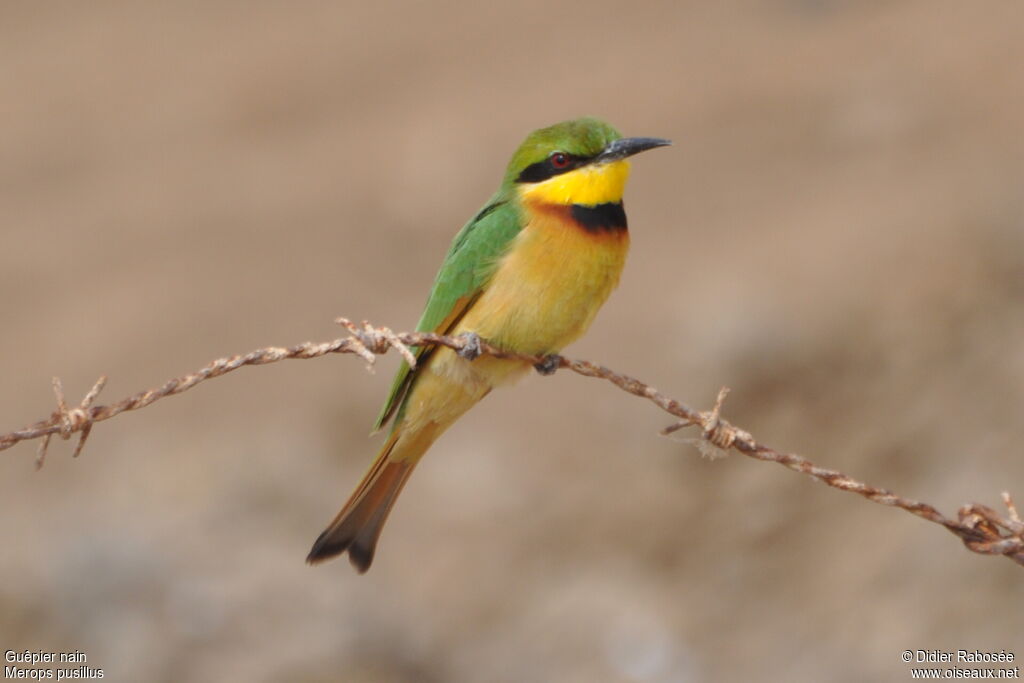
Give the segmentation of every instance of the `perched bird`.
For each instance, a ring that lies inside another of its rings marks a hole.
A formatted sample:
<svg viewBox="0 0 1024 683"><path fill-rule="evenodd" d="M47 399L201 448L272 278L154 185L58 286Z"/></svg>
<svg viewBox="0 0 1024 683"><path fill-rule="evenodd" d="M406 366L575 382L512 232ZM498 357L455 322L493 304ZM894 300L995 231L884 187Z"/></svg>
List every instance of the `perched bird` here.
<svg viewBox="0 0 1024 683"><path fill-rule="evenodd" d="M642 151L670 144L668 140L641 137L624 138L610 125L592 117L563 122L531 133L512 156L499 191L456 235L442 264L417 329L447 335L474 335L500 348L538 356L553 354L583 334L619 280L630 242L622 198L630 167L627 158ZM393 417L395 422L378 456L346 504L313 545L306 561L316 563L348 551L351 563L361 574L369 568L382 527L409 475L429 447L451 424L495 387L521 376L531 368L526 362L483 356L472 360L444 347L419 347L415 370L403 361L375 426L379 430Z"/></svg>

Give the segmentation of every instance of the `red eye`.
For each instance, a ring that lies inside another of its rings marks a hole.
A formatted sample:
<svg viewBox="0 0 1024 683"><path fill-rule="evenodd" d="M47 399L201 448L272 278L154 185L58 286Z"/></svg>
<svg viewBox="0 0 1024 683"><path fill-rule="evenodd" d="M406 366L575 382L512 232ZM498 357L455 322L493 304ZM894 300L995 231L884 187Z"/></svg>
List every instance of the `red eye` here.
<svg viewBox="0 0 1024 683"><path fill-rule="evenodd" d="M553 168L560 170L567 168L570 164L570 158L567 154L560 152L556 152L550 155L550 162Z"/></svg>

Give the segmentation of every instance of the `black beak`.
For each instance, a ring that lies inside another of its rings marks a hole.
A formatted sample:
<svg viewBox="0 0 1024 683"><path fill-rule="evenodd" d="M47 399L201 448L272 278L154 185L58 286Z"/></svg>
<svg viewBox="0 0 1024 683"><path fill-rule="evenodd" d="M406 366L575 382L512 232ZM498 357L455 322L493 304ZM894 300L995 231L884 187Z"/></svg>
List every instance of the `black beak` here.
<svg viewBox="0 0 1024 683"><path fill-rule="evenodd" d="M644 137L635 137L631 138L622 138L609 143L594 160L597 163L608 163L628 157L653 148L671 145L671 141L665 139Z"/></svg>

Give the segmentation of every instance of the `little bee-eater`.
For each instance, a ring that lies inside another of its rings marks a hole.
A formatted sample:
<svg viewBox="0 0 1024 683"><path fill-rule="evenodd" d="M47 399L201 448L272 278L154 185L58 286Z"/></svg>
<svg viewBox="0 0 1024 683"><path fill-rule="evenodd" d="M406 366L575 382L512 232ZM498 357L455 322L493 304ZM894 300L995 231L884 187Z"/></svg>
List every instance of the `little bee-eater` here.
<svg viewBox="0 0 1024 683"><path fill-rule="evenodd" d="M628 156L671 143L659 138L623 138L611 125L591 117L563 122L531 133L512 157L498 193L457 233L438 273L417 330L449 335L475 335L500 348L538 356L554 354L584 333L619 280L630 242L622 198L630 167ZM375 426L378 430L394 417L391 433L371 467L345 505L314 544L306 561L316 563L347 551L354 567L361 573L369 568L382 527L409 475L433 442L454 422L495 387L521 376L531 368L526 362L484 356L471 360L445 347L419 347L414 371L403 361Z"/></svg>

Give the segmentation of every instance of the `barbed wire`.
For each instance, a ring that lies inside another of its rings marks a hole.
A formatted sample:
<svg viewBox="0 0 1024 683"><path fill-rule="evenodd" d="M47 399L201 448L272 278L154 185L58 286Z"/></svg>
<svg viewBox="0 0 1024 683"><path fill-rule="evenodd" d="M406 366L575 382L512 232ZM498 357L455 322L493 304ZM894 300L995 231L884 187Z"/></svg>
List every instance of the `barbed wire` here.
<svg viewBox="0 0 1024 683"><path fill-rule="evenodd" d="M23 441L41 439L36 458L37 469L43 466L50 441L55 434L66 440L78 433L73 458L80 454L94 424L130 410L142 409L160 399L187 391L200 383L246 366L263 365L289 359L309 359L336 353L350 353L362 357L371 368L378 356L394 348L414 368L417 360L409 347L445 346L470 359L480 355L530 362L541 374L551 374L562 368L584 376L604 379L626 392L647 399L678 420L661 431L666 435L691 426L700 428L700 436L694 441L703 454L713 455L732 450L759 460L773 462L806 475L833 488L853 493L879 504L898 508L943 527L961 539L968 549L979 554L1003 555L1024 567L1024 524L1008 491L1001 494L1007 512L1005 516L984 505L973 503L960 507L956 519L946 517L933 506L857 480L839 471L821 467L799 455L778 451L755 440L754 436L723 419L720 414L729 389L721 389L711 410L697 411L639 380L586 360L572 360L559 355L536 356L499 349L471 334L454 337L422 332L395 333L390 329L338 318L336 322L349 330L349 336L324 343L309 342L289 347L267 347L244 354L217 359L194 373L166 381L162 386L138 393L108 406L93 406L107 379L102 375L78 405L68 408L60 380L54 377L53 386L58 408L47 418L0 436L0 451Z"/></svg>

